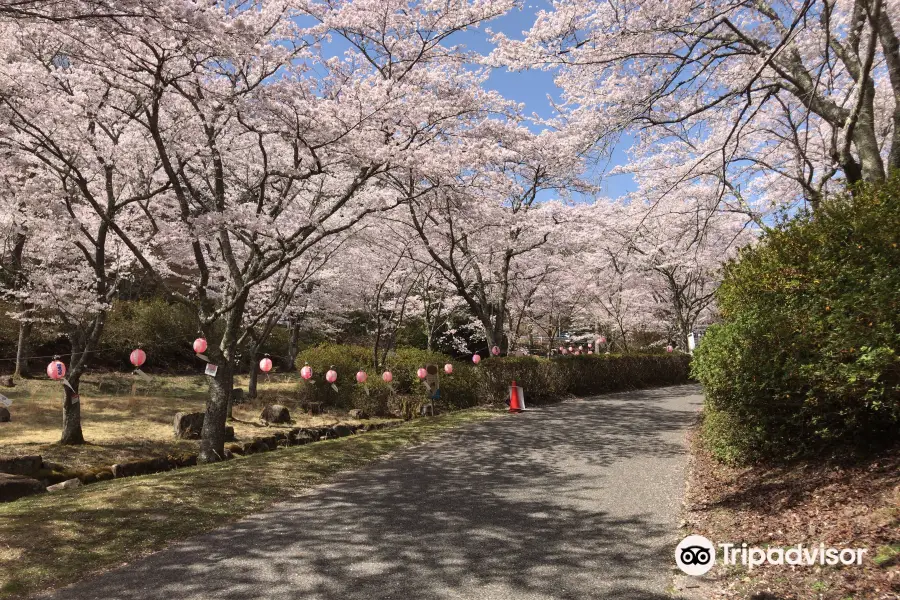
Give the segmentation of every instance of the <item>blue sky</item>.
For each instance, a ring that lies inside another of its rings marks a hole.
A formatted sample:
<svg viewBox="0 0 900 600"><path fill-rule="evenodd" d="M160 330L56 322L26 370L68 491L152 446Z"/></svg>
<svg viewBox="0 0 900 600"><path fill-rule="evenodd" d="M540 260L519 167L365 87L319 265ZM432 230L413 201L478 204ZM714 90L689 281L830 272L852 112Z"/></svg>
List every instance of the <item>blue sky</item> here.
<svg viewBox="0 0 900 600"><path fill-rule="evenodd" d="M526 114L536 113L547 118L553 113L548 97L559 100L561 94L554 82L554 73L550 71L534 70L511 72L504 68L494 68L486 85L508 98L524 104ZM493 48L485 29L504 33L510 38L521 39L534 21L536 12L550 5L540 0L526 0L522 10L514 9L502 17L488 22L480 27L456 34L449 42L463 45L467 48L481 54L488 54ZM627 151L632 141L631 136L623 136L607 162L591 167L585 176L592 181L601 183L599 195L615 199L637 188L631 175L603 176L614 167L627 163ZM328 54L337 55L350 47L334 35ZM547 191L539 195L543 199L550 199L556 196L555 192ZM589 201L593 198L581 198Z"/></svg>
<svg viewBox="0 0 900 600"><path fill-rule="evenodd" d="M558 100L560 92L554 83L552 72L537 70L521 72L510 72L505 69L493 69L487 85L510 99L526 104L526 113L536 113L542 116L550 116L551 112L548 96ZM521 38L533 23L535 14L544 4L537 1L532 4L526 3L522 10L514 10L502 17L490 22L485 26L462 33L454 41L480 53L488 53L492 48L485 32L486 27L496 32L502 32L511 38ZM630 175L600 177L602 195L615 198L635 189L636 185ZM631 143L631 137L624 137L613 151L610 162L593 169L589 174L594 180L613 167L627 162L626 152Z"/></svg>

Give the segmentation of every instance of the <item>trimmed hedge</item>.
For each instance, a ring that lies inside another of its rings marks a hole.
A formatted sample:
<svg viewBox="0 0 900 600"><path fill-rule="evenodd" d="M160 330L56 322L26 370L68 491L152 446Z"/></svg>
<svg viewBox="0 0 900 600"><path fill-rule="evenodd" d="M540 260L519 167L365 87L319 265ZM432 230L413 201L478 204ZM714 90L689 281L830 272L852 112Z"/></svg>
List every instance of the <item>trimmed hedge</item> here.
<svg viewBox="0 0 900 600"><path fill-rule="evenodd" d="M393 374L393 383L387 384L367 365L371 364L371 351L365 347L324 344L303 352L298 356L297 369L308 363L315 373L311 380L301 382L299 391L301 402L317 402L340 409L360 408L373 415L396 414L411 416L426 399L426 389L415 374L419 368L431 363L440 366L441 401L437 404L444 409L455 410L487 403L498 403L506 401L510 383L515 380L525 391L527 405L543 404L557 401L570 394L583 396L653 386L682 384L689 381L689 357L684 355L599 355L558 357L551 359L530 356L518 357L486 358L477 366L437 353L402 347L388 357L388 368ZM333 366L338 373L337 392L324 380L325 372ZM367 372L368 380L363 386L355 382L355 374L361 368ZM443 366L448 363L454 366L452 375L444 375Z"/></svg>
<svg viewBox="0 0 900 600"><path fill-rule="evenodd" d="M725 322L708 330L695 354L693 373L707 389L703 433L718 458L737 463L815 455L826 450L868 450L895 443L900 435L900 176L879 187L859 188L854 196L845 195L824 203L814 215L800 215L766 233L759 245L744 250L737 261L727 265L717 300Z"/></svg>

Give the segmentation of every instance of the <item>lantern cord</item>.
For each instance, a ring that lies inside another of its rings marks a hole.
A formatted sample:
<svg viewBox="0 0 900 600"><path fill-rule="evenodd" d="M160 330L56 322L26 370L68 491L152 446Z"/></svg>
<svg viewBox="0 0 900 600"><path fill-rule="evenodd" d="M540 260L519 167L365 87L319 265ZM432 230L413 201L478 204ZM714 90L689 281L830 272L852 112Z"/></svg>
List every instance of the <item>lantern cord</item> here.
<svg viewBox="0 0 900 600"><path fill-rule="evenodd" d="M74 353L70 352L68 353L55 353L51 355L35 356L30 356L22 357L21 360L30 360L43 359L70 356ZM115 351L115 349L109 348L104 348L83 352L79 352L73 354L94 354ZM0 362L9 362L18 360L15 357L11 358L0 358Z"/></svg>
<svg viewBox="0 0 900 600"><path fill-rule="evenodd" d="M59 352L49 355L41 355L25 356L20 359L24 361L28 360L47 359L52 359L56 357L61 357L73 356L72 352ZM120 352L120 349L107 347L85 352L78 352L73 354L95 354L116 352ZM280 355L268 353L264 355L273 358L286 359L291 357L284 355ZM0 358L0 362L13 362L17 360L14 356L9 358ZM141 347L137 347L134 349L142 349Z"/></svg>

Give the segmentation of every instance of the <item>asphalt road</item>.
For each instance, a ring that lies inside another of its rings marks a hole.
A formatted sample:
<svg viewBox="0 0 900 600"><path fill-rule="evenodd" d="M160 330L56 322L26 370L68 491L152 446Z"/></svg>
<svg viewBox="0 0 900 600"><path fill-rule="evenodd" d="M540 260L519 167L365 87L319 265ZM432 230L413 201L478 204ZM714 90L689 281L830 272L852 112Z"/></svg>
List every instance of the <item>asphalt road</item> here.
<svg viewBox="0 0 900 600"><path fill-rule="evenodd" d="M54 600L182 600L193 599L246 600L269 599L373 600L466 599L476 600L601 599L663 600L671 579L686 461L684 435L702 399L698 387L683 386L576 400L478 424L425 445L405 450L360 471L349 473L297 499L50 595Z"/></svg>

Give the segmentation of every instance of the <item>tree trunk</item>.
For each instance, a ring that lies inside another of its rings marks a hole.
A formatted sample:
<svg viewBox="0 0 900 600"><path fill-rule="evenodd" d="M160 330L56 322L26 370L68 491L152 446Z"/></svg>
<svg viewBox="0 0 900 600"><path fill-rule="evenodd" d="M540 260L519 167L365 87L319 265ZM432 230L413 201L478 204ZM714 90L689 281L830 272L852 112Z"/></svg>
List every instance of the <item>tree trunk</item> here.
<svg viewBox="0 0 900 600"><path fill-rule="evenodd" d="M223 335L220 343L211 356L218 369L215 377L209 377L209 394L206 405L198 462L203 463L217 462L224 459L225 426L228 416L234 380L237 344L242 325L242 319L247 299L247 291L236 299L231 310L225 314Z"/></svg>
<svg viewBox="0 0 900 600"><path fill-rule="evenodd" d="M224 459L225 428L228 406L230 402L230 393L233 386L233 362L226 359L218 369L216 376L210 378L209 387L209 397L207 401L198 462L203 463L217 462Z"/></svg>
<svg viewBox="0 0 900 600"><path fill-rule="evenodd" d="M482 319L482 323L484 328L485 333L488 352L497 344L496 334L490 319L488 318L486 319Z"/></svg>
<svg viewBox="0 0 900 600"><path fill-rule="evenodd" d="M26 355L28 351L31 332L33 325L30 321L20 323L14 376L19 377L25 377L29 376L28 361Z"/></svg>
<svg viewBox="0 0 900 600"><path fill-rule="evenodd" d="M78 394L80 379L80 373L76 371L72 373L68 379L71 388L63 384L64 395L63 414L63 426L60 444L67 445L74 445L83 444L85 440L83 436L81 425L80 400Z"/></svg>
<svg viewBox="0 0 900 600"><path fill-rule="evenodd" d="M249 379L247 396L251 399L255 399L257 396L258 380L259 371L257 363L257 349L251 349L249 357L250 361L249 372ZM230 409L229 411L229 418L231 418Z"/></svg>
<svg viewBox="0 0 900 600"><path fill-rule="evenodd" d="M285 369L290 371L294 369L298 353L300 323L299 319L292 319L291 324L290 335L288 345Z"/></svg>
<svg viewBox="0 0 900 600"><path fill-rule="evenodd" d="M871 110L867 107L861 113L853 135L854 143L858 153L862 179L871 182L882 182L885 178L885 169L877 139Z"/></svg>

